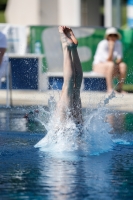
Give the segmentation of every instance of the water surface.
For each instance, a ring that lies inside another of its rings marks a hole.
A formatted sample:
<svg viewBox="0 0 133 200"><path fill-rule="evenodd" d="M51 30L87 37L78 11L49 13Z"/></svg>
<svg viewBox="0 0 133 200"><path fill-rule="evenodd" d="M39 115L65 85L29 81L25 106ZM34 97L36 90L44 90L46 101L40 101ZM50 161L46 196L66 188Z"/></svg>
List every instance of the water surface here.
<svg viewBox="0 0 133 200"><path fill-rule="evenodd" d="M46 130L42 124L37 121L28 121L23 117L26 111L32 108L15 108L9 109L1 108L0 111L0 197L2 200L7 199L33 199L38 200L51 199L49 200L58 199L64 200L69 199L102 199L100 200L107 199L115 199L119 200L126 199L132 199L133 193L133 144L132 146L133 138L133 113L124 113L113 111L108 112L108 120L113 128L111 134L113 142L112 149L106 152L101 153L98 155L91 155L76 151L77 152L43 152L33 146L45 136Z"/></svg>

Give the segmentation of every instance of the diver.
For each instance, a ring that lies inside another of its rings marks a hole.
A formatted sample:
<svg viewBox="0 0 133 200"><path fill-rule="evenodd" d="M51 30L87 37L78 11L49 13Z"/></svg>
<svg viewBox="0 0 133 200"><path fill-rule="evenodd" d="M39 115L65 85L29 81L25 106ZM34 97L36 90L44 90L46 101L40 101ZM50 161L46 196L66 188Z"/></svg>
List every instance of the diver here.
<svg viewBox="0 0 133 200"><path fill-rule="evenodd" d="M64 60L63 65L63 69L64 81L61 93L61 96L56 109L59 117L61 121L65 120L69 112L69 117L72 117L70 118L76 122L74 123L81 124L82 122L82 108L81 104L80 91L82 80L83 74L81 65L77 50L78 41L77 40L71 28L64 26L59 26L58 30L59 28L60 37L62 45Z"/></svg>
<svg viewBox="0 0 133 200"><path fill-rule="evenodd" d="M71 28L64 26L59 26L58 28L62 45L64 61L63 64L63 76L64 80L63 84L60 98L55 109L55 115L62 123L69 118L73 120L77 125L82 125L83 121L82 116L82 108L80 95L80 91L83 75L82 69L80 61L77 50L78 42ZM27 120L29 118L29 114L27 114L24 116ZM34 111L33 114L34 116Z"/></svg>

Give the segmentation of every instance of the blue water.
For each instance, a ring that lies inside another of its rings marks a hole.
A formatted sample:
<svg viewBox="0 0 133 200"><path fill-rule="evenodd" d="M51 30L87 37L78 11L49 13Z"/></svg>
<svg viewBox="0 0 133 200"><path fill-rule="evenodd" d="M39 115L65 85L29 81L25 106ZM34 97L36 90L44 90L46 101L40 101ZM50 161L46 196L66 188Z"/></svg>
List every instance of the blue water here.
<svg viewBox="0 0 133 200"><path fill-rule="evenodd" d="M105 148L106 151L101 152L92 145L91 150L89 149L86 154L84 151L46 151L46 149L43 151L39 148L34 147L47 133L46 129L40 121L34 120L29 121L23 118L25 112L35 108L19 108L8 109L2 108L0 110L0 199L4 200L11 199L33 199L38 200L51 199L49 200L58 199L75 199L73 200L82 199L108 199L115 199L119 200L128 199L132 199L133 195L133 113L110 111L106 112L106 124L108 122L112 128L109 133L107 126L104 133L105 141L103 137L102 139L104 143L108 137L106 139L106 134L110 135L112 141L110 149ZM97 131L101 129L105 124L98 120L103 119L102 112L98 118L97 111L91 111L91 117L89 117L91 130L95 133L95 129L97 132L97 138L99 138L102 133ZM94 126L96 118L97 120L97 126ZM84 113L89 112L84 109Z"/></svg>

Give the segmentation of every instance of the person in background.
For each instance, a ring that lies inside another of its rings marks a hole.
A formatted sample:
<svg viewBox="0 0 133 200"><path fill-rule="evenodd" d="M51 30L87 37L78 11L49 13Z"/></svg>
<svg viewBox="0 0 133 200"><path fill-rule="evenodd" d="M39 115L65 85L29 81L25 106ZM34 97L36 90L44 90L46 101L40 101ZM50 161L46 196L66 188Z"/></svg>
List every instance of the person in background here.
<svg viewBox="0 0 133 200"><path fill-rule="evenodd" d="M126 93L122 90L122 88L126 75L126 70L127 66L126 65L122 60L123 56L122 48L122 44L120 40L121 36L115 27L111 27L107 29L106 30L105 35L105 39L99 42L94 58L93 65L93 71L100 74L105 76L106 80L107 88L107 92L110 93L114 90L113 89L112 81L114 77L117 77L119 80L117 91L122 93Z"/></svg>
<svg viewBox="0 0 133 200"><path fill-rule="evenodd" d="M6 55L5 54L7 47L7 40L5 35L1 32L0 33L0 89L1 87L1 78L6 76L8 61L8 59Z"/></svg>

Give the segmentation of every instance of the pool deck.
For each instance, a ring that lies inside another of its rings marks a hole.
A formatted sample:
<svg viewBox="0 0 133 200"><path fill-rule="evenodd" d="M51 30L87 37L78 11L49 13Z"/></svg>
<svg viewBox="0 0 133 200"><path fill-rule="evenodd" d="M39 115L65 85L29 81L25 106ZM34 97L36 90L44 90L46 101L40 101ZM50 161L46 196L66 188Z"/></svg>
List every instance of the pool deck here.
<svg viewBox="0 0 133 200"><path fill-rule="evenodd" d="M56 101L58 101L60 95L60 91L55 91L57 90L51 91L51 90L43 92L41 92L34 90L13 90L11 94L12 104L14 106L27 106L38 105L47 106L49 97L54 94ZM110 102L106 104L107 107L114 110L125 111L129 112L133 112L133 95L132 93L128 93L126 94L115 94L115 97L114 97L108 101ZM81 91L81 96L82 106L84 107L93 108L93 109L98 107L99 103L104 105L104 101L110 96L107 93L103 92L97 92L83 91L82 93ZM0 90L0 105L6 105L6 91L4 90Z"/></svg>

